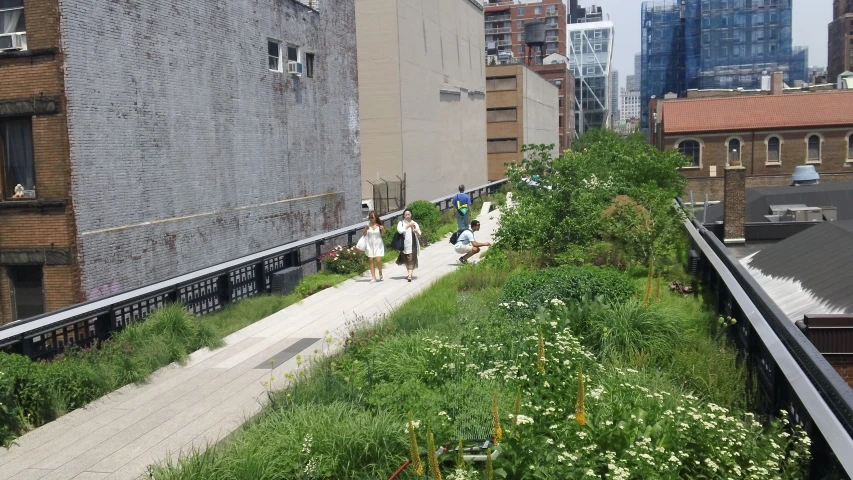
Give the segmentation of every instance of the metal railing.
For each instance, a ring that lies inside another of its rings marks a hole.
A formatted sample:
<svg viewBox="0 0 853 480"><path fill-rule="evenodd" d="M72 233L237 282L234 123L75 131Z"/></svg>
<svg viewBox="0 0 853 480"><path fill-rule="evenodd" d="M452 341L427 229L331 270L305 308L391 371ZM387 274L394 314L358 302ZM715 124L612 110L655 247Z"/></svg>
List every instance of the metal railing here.
<svg viewBox="0 0 853 480"><path fill-rule="evenodd" d="M509 27L502 27L500 28L486 28L485 30L485 35L504 34L511 33L511 28Z"/></svg>
<svg viewBox="0 0 853 480"><path fill-rule="evenodd" d="M511 19L511 15L507 14L503 14L505 15L489 15L485 17L485 21L487 22L491 22L510 21Z"/></svg>
<svg viewBox="0 0 853 480"><path fill-rule="evenodd" d="M108 338L131 323L140 321L154 311L170 303L181 303L194 313L199 315L217 311L229 303L270 291L272 274L290 267L303 267L314 262L317 270L321 269L320 255L326 242L347 240L348 245L353 245L355 236L367 225L365 221L356 224L296 241L139 288L0 326L0 351L22 354L34 359L48 359L60 354L71 344L85 349ZM504 179L467 190L472 201L497 191L508 180ZM440 211L450 210L452 194L432 201ZM404 214L402 210L383 215L384 220L392 222ZM302 251L312 247L313 251L303 259Z"/></svg>
<svg viewBox="0 0 853 480"><path fill-rule="evenodd" d="M685 225L693 249L690 255L697 260L697 272L714 294L719 312L737 320L735 339L737 345L754 366L761 398L761 409L767 414L773 415L784 409L790 414L792 421L802 426L813 440L812 478L819 478L829 467L838 466L850 475L853 469L853 391L793 322L788 318L712 231L706 229L697 220L687 219Z"/></svg>

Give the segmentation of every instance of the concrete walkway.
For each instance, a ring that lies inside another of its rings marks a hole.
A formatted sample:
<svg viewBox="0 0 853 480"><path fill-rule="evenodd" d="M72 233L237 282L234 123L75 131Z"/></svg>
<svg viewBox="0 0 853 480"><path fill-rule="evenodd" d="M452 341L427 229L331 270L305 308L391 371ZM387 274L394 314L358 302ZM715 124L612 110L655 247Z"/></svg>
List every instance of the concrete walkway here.
<svg viewBox="0 0 853 480"><path fill-rule="evenodd" d="M148 384L128 386L22 436L10 450L0 449L0 479L128 479L145 478L148 466L218 441L239 427L248 418L259 412L266 400L265 382L273 374L281 387L286 373L296 371L296 354L309 358L316 350L329 351L328 337L334 338L333 345L347 333L346 322L358 318L373 319L391 310L429 286L432 282L456 269L458 256L445 238L421 252L414 280L408 284L405 269L392 263L385 266L385 281L369 284L369 275L346 281L335 288L327 289L227 337L225 346L214 351L205 349L194 353L185 366L170 365L156 372ZM490 241L498 223L499 212L480 214L481 229L476 238L481 241ZM270 371L272 357L276 359L274 372Z"/></svg>

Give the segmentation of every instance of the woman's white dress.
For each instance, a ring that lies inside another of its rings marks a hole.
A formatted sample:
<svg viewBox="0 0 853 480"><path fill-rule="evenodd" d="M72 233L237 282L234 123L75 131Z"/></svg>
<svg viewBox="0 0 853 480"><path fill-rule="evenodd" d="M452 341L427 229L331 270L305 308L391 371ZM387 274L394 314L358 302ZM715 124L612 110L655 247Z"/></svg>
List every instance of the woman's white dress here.
<svg viewBox="0 0 853 480"><path fill-rule="evenodd" d="M368 227L366 235L366 249L365 253L369 259L370 258L383 257L385 253L383 239L381 234L381 230L379 226L374 226L372 227Z"/></svg>

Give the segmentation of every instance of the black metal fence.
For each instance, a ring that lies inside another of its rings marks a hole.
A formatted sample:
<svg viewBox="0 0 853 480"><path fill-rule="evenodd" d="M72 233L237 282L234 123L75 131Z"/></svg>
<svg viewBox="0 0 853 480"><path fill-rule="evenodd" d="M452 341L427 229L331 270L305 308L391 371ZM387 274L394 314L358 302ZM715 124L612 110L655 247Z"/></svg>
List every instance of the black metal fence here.
<svg viewBox="0 0 853 480"><path fill-rule="evenodd" d="M318 271L321 267L319 259L325 243L345 238L348 245L352 245L357 234L365 227L366 222L353 225L270 249L140 288L0 326L0 351L22 354L34 359L48 359L56 356L72 345L87 349L97 341L103 341L129 324L143 320L149 314L170 303L181 303L198 316L219 310L229 303L270 291L272 273L295 266L305 267L315 265ZM474 200L495 192L506 183L505 179L471 189L467 192ZM441 212L451 207L451 195L432 201ZM384 220L394 222L403 214L399 210L383 216ZM310 250L313 245L313 255L302 255L303 250Z"/></svg>
<svg viewBox="0 0 853 480"><path fill-rule="evenodd" d="M811 478L850 478L853 466L853 391L793 322L788 318L712 231L693 219L684 221L691 243L691 258L695 263L698 274L715 299L718 313L737 319L735 341L744 359L750 364L751 380L757 382L761 410L768 415L777 415L782 410L788 411L791 420L804 428L813 440L813 456Z"/></svg>

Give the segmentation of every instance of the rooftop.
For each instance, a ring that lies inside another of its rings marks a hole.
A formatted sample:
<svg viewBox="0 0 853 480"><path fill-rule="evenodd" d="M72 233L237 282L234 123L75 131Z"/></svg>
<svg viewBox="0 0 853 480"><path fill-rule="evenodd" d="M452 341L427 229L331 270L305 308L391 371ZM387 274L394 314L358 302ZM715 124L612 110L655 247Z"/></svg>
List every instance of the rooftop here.
<svg viewBox="0 0 853 480"><path fill-rule="evenodd" d="M836 314L853 313L853 248L853 220L823 223L775 244L769 246L741 260L745 267L774 301L792 321L801 320L805 314Z"/></svg>
<svg viewBox="0 0 853 480"><path fill-rule="evenodd" d="M736 97L718 97L694 99L674 99L661 101L663 129L665 134L736 131L802 127L829 127L853 124L853 91L842 90L791 94Z"/></svg>
<svg viewBox="0 0 853 480"><path fill-rule="evenodd" d="M765 215L771 215L771 205L805 205L811 207L823 207L832 206L837 208L837 220L853 220L853 183L847 182L831 182L815 185L763 187L747 188L746 193L746 210L745 223L769 222ZM697 218L703 219L706 224L722 221L724 204L722 202L708 206L706 215L697 212Z"/></svg>

